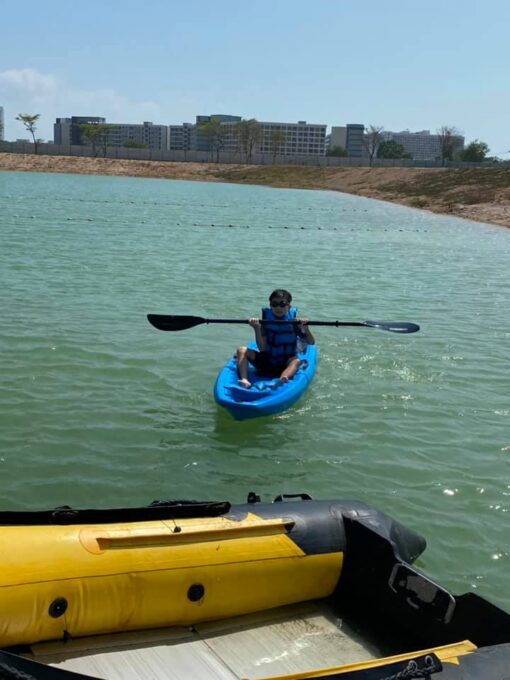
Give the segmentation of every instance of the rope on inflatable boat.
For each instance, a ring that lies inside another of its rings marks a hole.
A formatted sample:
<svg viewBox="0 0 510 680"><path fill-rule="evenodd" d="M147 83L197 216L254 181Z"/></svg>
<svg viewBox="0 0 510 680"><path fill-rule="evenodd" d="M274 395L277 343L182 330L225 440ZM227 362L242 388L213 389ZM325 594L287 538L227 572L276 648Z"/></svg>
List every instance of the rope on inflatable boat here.
<svg viewBox="0 0 510 680"><path fill-rule="evenodd" d="M438 673L442 671L443 667L441 661L434 655L429 654L417 660L411 659L403 670L395 674L381 679L382 680L417 680L421 678L430 679L432 673Z"/></svg>

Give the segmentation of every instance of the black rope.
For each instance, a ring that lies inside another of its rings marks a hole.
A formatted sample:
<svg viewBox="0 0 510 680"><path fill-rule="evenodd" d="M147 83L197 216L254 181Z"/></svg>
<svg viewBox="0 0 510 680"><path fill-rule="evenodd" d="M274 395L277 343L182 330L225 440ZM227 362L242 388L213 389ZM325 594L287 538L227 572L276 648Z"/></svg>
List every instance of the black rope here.
<svg viewBox="0 0 510 680"><path fill-rule="evenodd" d="M437 657L431 655L427 655L418 661L411 659L403 670L395 674L381 679L382 680L417 680L421 678L430 679L432 673L440 673L443 669L442 664ZM423 660L423 665L418 662Z"/></svg>

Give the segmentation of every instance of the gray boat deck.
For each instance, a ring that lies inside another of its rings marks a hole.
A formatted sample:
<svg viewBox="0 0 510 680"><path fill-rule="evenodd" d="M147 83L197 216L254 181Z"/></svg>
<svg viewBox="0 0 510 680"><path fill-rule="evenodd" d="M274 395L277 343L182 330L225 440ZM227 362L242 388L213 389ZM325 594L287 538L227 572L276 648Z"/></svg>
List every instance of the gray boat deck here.
<svg viewBox="0 0 510 680"><path fill-rule="evenodd" d="M237 680L243 678L261 678L368 660L379 656L378 651L368 647L323 603L306 603L216 622L201 624L191 628L172 628L97 636L62 642L45 643L32 646L30 657L37 661L106 680Z"/></svg>

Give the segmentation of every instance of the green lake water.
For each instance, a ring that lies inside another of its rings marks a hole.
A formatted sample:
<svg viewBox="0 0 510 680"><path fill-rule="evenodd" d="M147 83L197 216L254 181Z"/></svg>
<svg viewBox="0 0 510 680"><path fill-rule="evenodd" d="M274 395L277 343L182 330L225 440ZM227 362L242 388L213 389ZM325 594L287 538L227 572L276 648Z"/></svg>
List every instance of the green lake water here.
<svg viewBox="0 0 510 680"><path fill-rule="evenodd" d="M425 535L429 546L417 565L458 593L474 589L510 609L510 387L509 368L510 230L436 215L339 193L163 180L3 172L0 177L0 509L40 509L66 504L82 507L146 504L155 499L186 498L243 502L251 489L268 501L278 493L307 492L317 498L357 499L372 504ZM315 328L320 360L315 382L297 406L283 415L238 423L213 402L212 389L217 372L236 348L253 336L248 326L205 325L177 333L158 332L146 322L146 313L189 314L220 318L247 318L258 313L275 287L289 288L300 314L311 319L359 321L375 319L417 322L423 329L415 335L401 335L364 328Z"/></svg>

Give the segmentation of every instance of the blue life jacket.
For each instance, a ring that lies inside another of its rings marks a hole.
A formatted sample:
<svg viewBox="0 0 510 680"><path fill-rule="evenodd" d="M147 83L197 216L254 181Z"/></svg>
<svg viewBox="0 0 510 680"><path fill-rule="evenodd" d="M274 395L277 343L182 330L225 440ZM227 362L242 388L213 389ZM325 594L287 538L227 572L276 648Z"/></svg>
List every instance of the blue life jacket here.
<svg viewBox="0 0 510 680"><path fill-rule="evenodd" d="M266 338L266 351L270 358L271 363L275 365L281 365L286 363L288 359L296 355L297 347L297 326L294 324L275 323L275 324L268 323L263 325L263 332ZM262 309L262 319L269 321L278 320L269 307ZM280 318L283 320L291 320L296 318L297 310L295 307L291 307L286 315Z"/></svg>

